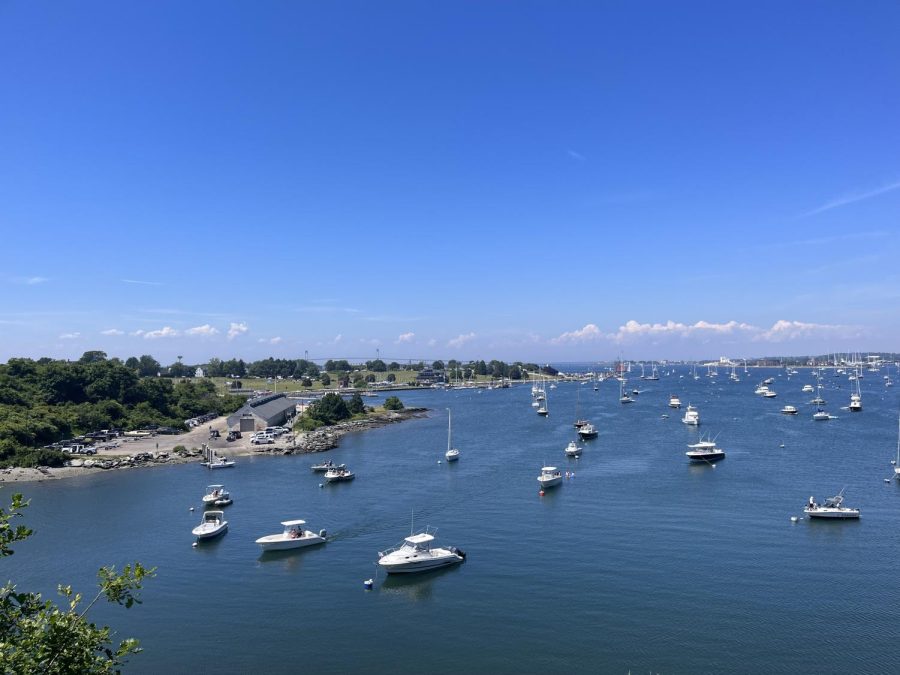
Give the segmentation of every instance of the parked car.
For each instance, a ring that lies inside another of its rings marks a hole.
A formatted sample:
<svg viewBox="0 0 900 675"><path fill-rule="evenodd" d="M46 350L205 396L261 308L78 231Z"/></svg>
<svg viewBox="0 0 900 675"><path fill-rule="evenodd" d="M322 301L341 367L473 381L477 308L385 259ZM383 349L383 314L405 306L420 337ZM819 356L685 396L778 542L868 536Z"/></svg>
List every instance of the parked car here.
<svg viewBox="0 0 900 675"><path fill-rule="evenodd" d="M275 440L271 437L267 436L258 436L251 439L251 444L257 444L255 445L264 444L274 444Z"/></svg>

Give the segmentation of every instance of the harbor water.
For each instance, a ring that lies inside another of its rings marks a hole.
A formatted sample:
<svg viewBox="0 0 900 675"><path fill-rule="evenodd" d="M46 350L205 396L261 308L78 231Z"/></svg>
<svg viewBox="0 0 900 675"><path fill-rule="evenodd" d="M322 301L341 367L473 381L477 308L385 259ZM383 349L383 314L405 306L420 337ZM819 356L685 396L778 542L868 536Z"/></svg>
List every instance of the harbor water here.
<svg viewBox="0 0 900 675"><path fill-rule="evenodd" d="M0 564L5 578L54 598L57 582L90 593L98 567L138 560L158 570L142 591L143 604L127 609L98 603L90 612L95 621L112 624L120 638L137 636L146 650L128 662L133 673L260 672L421 672L896 673L896 658L890 651L900 628L900 485L891 478L897 450L898 393L872 372L861 382L863 413L846 411L851 391L847 377L824 377L826 409L838 419L814 423L803 384L814 383L809 369L789 378L783 370L753 369L733 383L724 375L696 380L682 367L656 381L629 380L628 388L641 390L631 405L620 405L618 381L598 385L561 382L549 392L549 417L536 416L529 387L410 391L399 395L406 405L428 407L429 417L344 437L339 448L323 455L239 457L236 468L211 472L193 464L91 474L72 479L6 486L4 500L15 489L31 499L24 521L36 533ZM465 564L425 575L387 578L375 569L378 553L427 525L437 528L437 544L458 546L468 554ZM233 495L227 535L192 548L205 485L222 482ZM296 518L328 533L328 544L302 551L261 555L255 538L280 531L279 521ZM859 522L815 522L801 517L810 494L820 501L843 490L846 505L862 509ZM714 466L689 464L685 447L709 432L728 455ZM592 421L600 432L576 461L563 455L577 415ZM353 482L327 485L308 466L325 458L348 465L358 476ZM681 424L683 412L667 407L670 393L699 408L700 429ZM571 476L539 497L538 473L548 463ZM462 453L459 463L445 463L447 408L452 409L454 446ZM777 399L752 394L761 379L772 376ZM796 417L778 413L785 403L799 407ZM371 592L362 583L375 577Z"/></svg>

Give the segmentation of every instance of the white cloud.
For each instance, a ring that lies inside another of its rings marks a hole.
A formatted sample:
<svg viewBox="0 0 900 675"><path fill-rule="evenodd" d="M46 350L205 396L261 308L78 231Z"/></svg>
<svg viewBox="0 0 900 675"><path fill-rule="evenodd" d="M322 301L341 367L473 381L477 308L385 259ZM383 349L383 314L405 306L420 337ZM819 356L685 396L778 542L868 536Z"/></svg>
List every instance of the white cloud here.
<svg viewBox="0 0 900 675"><path fill-rule="evenodd" d="M231 321L229 329L227 333L227 338L231 340L238 336L248 332L249 328L247 324L243 322L236 323Z"/></svg>
<svg viewBox="0 0 900 675"><path fill-rule="evenodd" d="M119 336L124 335L124 331L117 329L114 328L101 331L101 335L112 336Z"/></svg>
<svg viewBox="0 0 900 675"><path fill-rule="evenodd" d="M760 329L749 324L732 321L724 323L714 323L701 320L693 324L687 324L670 320L665 323L639 323L631 319L608 337L615 342L622 342L630 339L648 336L672 336L687 337L697 335L728 335L736 333L757 333Z"/></svg>
<svg viewBox="0 0 900 675"><path fill-rule="evenodd" d="M129 335L137 337L139 337L143 335L145 331L144 332L141 328L130 333Z"/></svg>
<svg viewBox="0 0 900 675"><path fill-rule="evenodd" d="M415 337L415 333L411 332L407 332L398 336L397 340L395 341L397 344L404 343L409 343L413 341Z"/></svg>
<svg viewBox="0 0 900 675"><path fill-rule="evenodd" d="M434 338L432 338L428 340L427 344L431 347L436 346L437 342L438 341Z"/></svg>
<svg viewBox="0 0 900 675"><path fill-rule="evenodd" d="M155 281L140 280L128 279L120 279L124 283L138 285L160 286L163 282Z"/></svg>
<svg viewBox="0 0 900 675"><path fill-rule="evenodd" d="M461 334L455 338L448 341L447 346L457 348L461 347L472 340L475 339L476 335L474 332L471 332L467 334Z"/></svg>
<svg viewBox="0 0 900 675"><path fill-rule="evenodd" d="M860 329L852 326L809 323L797 321L778 320L767 330L761 332L755 339L771 342L783 342L800 338L819 337L852 337L858 334Z"/></svg>
<svg viewBox="0 0 900 675"><path fill-rule="evenodd" d="M580 161L585 161L586 157L576 151L571 149L567 149L567 154L573 159Z"/></svg>
<svg viewBox="0 0 900 675"><path fill-rule="evenodd" d="M77 339L81 336L79 332L73 332L71 333L66 333L59 335L59 339L71 340L69 339Z"/></svg>
<svg viewBox="0 0 900 675"><path fill-rule="evenodd" d="M270 344L274 345L282 342L284 340L280 337L273 337L271 338L262 338L258 339L258 343Z"/></svg>
<svg viewBox="0 0 900 675"><path fill-rule="evenodd" d="M600 329L595 324L591 323L586 325L582 328L574 331L564 333L557 337L552 339L550 343L557 344L575 342L582 342L595 340L605 337Z"/></svg>
<svg viewBox="0 0 900 675"><path fill-rule="evenodd" d="M880 187L875 189L849 194L829 201L817 208L806 213L801 217L808 217L814 215L836 208L872 198L895 190L900 189L900 180Z"/></svg>
<svg viewBox="0 0 900 675"><path fill-rule="evenodd" d="M160 329L143 333L143 337L146 339L155 339L176 337L180 335L179 331L169 326L166 326Z"/></svg>
<svg viewBox="0 0 900 675"><path fill-rule="evenodd" d="M200 326L190 328L185 331L186 335L195 336L210 336L218 334L219 330L209 324L205 324Z"/></svg>
<svg viewBox="0 0 900 675"><path fill-rule="evenodd" d="M14 283L22 285L36 285L48 282L50 279L45 277L39 276L34 276L30 277L18 277L13 280Z"/></svg>
<svg viewBox="0 0 900 675"><path fill-rule="evenodd" d="M342 334L337 334L333 340L334 343L338 343L342 341L344 339L343 338Z"/></svg>

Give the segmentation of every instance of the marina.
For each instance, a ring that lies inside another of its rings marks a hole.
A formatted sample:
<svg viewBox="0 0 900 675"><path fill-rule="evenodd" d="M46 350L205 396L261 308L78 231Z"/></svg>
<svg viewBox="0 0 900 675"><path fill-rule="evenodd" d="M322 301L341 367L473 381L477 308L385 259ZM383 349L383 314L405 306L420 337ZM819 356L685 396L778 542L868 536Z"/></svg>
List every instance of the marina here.
<svg viewBox="0 0 900 675"><path fill-rule="evenodd" d="M571 639L566 619L582 615L608 640L576 640L564 663L572 669L687 673L888 672L893 660L880 647L900 620L900 593L893 589L900 482L884 482L898 453L897 395L879 381L863 387L867 410L827 425L814 424L799 385L787 387L772 369L784 399L806 413L788 417L756 395L752 381L693 379L684 367L647 384L632 406L620 406L617 380L581 391L578 406L604 430L578 462L578 472L541 498L535 475L571 441L578 383L561 381L553 392L558 421L535 417L527 385L483 392L467 389L408 391L403 402L430 409L430 416L342 437L341 446L316 459L350 466L366 478L345 489L320 490L308 456L246 456L228 474L228 490L241 496L228 510L228 533L191 546L209 473L192 463L16 485L32 501L25 518L36 534L16 550L31 562L16 572L17 583L52 595L58 581L89 589L98 566L137 560L158 567L158 576L145 585L141 607L122 613L97 605L98 620L115 621L118 632L139 637L146 651L130 660L129 672L266 669L283 673L285 658L299 657L315 672L336 673L394 669L396 654L377 626L389 622L412 640L443 633L416 664L435 671L560 669L545 647ZM408 530L411 510L420 524L439 528L437 546L456 545L467 552L466 563L416 575L387 575L378 568L378 552ZM703 411L704 423L727 441L728 459L712 470L703 462L685 462L685 446L701 442L699 429L661 415L675 391ZM329 532L329 545L261 554L256 538L298 514ZM809 495L828 495L843 487L866 517L853 525L806 519L801 507ZM253 651L225 644L212 653L195 648L220 636L237 616ZM334 639L334 621L341 621L343 651L323 653L295 647L286 635L299 631L306 644ZM446 448L450 407L455 442L466 449L466 460L454 466L435 463L435 448ZM549 582L555 602L521 610L521 589ZM798 620L838 611L867 617L833 626ZM847 380L829 378L822 395L848 399ZM722 572L697 583L692 571L714 559ZM716 644L691 641L687 630L717 630ZM192 621L192 640L182 640L174 614ZM414 469L398 489L396 466ZM516 631L504 628L515 612ZM361 583L374 578L371 592Z"/></svg>

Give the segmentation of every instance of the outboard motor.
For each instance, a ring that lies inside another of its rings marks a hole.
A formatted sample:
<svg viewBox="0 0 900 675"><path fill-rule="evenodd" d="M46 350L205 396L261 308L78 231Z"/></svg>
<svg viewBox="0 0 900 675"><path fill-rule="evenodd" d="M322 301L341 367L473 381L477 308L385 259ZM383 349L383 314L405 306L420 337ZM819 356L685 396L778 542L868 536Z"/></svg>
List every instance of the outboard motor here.
<svg viewBox="0 0 900 675"><path fill-rule="evenodd" d="M326 538L326 531L325 529L321 529L319 532L319 536L323 538Z"/></svg>

